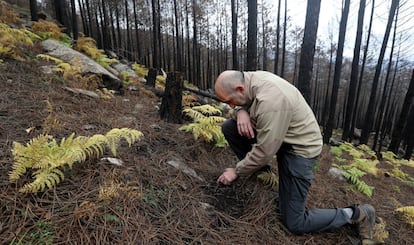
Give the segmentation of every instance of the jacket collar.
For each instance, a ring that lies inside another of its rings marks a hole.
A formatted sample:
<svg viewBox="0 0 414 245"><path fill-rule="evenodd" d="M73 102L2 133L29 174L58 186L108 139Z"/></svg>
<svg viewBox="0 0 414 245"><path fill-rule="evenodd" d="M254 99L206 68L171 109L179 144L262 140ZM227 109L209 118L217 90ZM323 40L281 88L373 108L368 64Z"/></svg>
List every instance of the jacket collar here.
<svg viewBox="0 0 414 245"><path fill-rule="evenodd" d="M253 90L252 83L252 77L253 73L251 72L243 72L244 82L245 89L246 103L244 106L249 108L251 106L252 102L254 99L254 94L255 94Z"/></svg>

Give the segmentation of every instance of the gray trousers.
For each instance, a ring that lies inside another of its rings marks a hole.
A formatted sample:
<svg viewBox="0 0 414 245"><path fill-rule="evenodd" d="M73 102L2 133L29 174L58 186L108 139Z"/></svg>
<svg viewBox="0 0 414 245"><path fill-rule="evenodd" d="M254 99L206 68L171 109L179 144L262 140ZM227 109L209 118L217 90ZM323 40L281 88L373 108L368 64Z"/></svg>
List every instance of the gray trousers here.
<svg viewBox="0 0 414 245"><path fill-rule="evenodd" d="M314 176L312 169L315 163L316 158L308 159L288 153L285 149L290 146L283 145L277 153L279 180L279 204L281 221L286 226L288 230L295 234L301 234L310 232L329 231L350 223L350 219L342 208L326 209L312 209L306 210L305 207L306 200L311 183ZM238 134L237 128L237 124L235 120L229 119L224 122L222 126L223 133L230 146L240 160L244 158L247 153L252 149L252 145L257 141L254 139L249 139Z"/></svg>

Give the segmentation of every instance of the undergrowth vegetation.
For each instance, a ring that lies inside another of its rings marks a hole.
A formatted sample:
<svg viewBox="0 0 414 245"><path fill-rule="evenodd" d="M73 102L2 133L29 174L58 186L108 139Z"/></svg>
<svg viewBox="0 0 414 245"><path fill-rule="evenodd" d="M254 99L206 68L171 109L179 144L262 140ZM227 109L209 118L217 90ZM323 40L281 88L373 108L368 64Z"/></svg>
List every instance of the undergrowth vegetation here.
<svg viewBox="0 0 414 245"><path fill-rule="evenodd" d="M350 143L346 142L335 147L331 147L331 152L335 157L336 162L333 165L345 171L343 175L350 183L357 190L369 197L374 196L374 188L361 179L368 174L377 178L388 177L392 177L398 179L403 183L410 186L414 186L414 177L404 172L401 166L414 167L414 160L397 159L395 154L389 151L381 152L382 163L386 165L379 168L380 162L375 152L365 145L361 145L355 146ZM402 207L397 200L393 201L397 203L397 212L402 214L405 221L414 227L414 210L412 206ZM399 192L399 188L394 188L395 191Z"/></svg>
<svg viewBox="0 0 414 245"><path fill-rule="evenodd" d="M25 145L18 142L13 143L13 151L14 160L13 169L9 176L10 181L14 182L20 179L27 172L31 169L34 181L26 184L18 190L23 193L32 192L44 191L46 187L50 189L59 183L64 180L64 169L67 167L72 170L73 164L85 162L89 158L100 158L105 152L105 147L109 148L112 154L116 157L117 149L120 145L122 137L126 140L130 146L142 136L141 132L137 130L125 128L119 129L111 129L106 135L97 134L90 137L81 136L75 137L74 133L68 137L61 140L60 143L50 135L40 135L33 139Z"/></svg>
<svg viewBox="0 0 414 245"><path fill-rule="evenodd" d="M225 121L225 118L221 116L222 112L218 109L210 105L206 104L201 106L196 106L189 108L184 108L183 113L193 119L193 123L188 124L181 127L178 129L187 132L192 132L196 140L200 138L208 142L214 142L216 147L222 147L227 146L227 142L224 137L221 130L221 123Z"/></svg>

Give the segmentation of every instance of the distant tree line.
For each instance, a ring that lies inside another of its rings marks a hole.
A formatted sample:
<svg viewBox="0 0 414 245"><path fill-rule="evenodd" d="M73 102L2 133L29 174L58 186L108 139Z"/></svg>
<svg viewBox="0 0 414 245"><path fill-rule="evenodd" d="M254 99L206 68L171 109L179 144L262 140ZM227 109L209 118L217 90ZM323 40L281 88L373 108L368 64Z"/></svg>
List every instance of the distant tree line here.
<svg viewBox="0 0 414 245"><path fill-rule="evenodd" d="M389 150L410 159L414 145L414 117L413 97L414 93L414 78L413 63L404 56L409 38L405 36L406 20L414 17L413 4L408 0L360 0L355 6L348 0L342 1L342 12L336 33L332 30L329 36L321 40L317 34L321 0L308 0L305 26L301 27L292 22L288 12L288 1L276 0L274 9L266 0L231 1L209 0L174 0L170 1L150 0L44 0L36 7L31 0L31 9L49 9L75 40L80 35L94 37L99 48L116 53L119 57L154 68L181 72L186 79L202 89L212 88L216 76L225 69L248 70L262 69L271 71L285 78L299 88L314 111L323 129L324 142L328 143L335 139L370 145L376 151ZM350 10L354 7L358 9L354 50L352 58L344 57L344 46ZM379 4L387 4L389 10L383 36L372 38L372 24Z"/></svg>

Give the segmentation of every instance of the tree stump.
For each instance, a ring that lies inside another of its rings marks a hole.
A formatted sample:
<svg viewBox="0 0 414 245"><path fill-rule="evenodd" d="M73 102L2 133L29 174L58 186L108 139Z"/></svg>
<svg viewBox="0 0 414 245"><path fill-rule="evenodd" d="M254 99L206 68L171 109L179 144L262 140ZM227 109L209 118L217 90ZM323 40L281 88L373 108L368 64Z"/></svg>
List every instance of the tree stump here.
<svg viewBox="0 0 414 245"><path fill-rule="evenodd" d="M169 72L167 75L166 84L164 93L162 97L162 101L160 109L160 116L164 121L172 123L182 123L182 100L183 80L180 72Z"/></svg>
<svg viewBox="0 0 414 245"><path fill-rule="evenodd" d="M147 74L147 79L146 86L154 88L155 87L155 83L157 74L157 69L153 68L149 68L148 75Z"/></svg>

